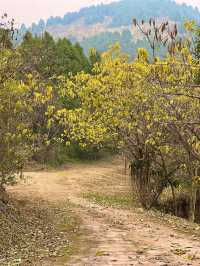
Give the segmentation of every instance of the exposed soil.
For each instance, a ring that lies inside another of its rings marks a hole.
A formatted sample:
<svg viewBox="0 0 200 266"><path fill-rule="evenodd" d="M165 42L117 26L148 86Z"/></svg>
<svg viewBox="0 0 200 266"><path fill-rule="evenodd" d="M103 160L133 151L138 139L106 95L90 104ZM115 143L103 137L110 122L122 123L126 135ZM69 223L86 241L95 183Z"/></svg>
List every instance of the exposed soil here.
<svg viewBox="0 0 200 266"><path fill-rule="evenodd" d="M60 170L53 171L29 172L25 174L29 177L26 182L20 184L14 187L9 188L9 192L17 198L27 198L38 202L38 198L46 202L60 206L69 201L71 205L71 209L81 220L81 230L84 231L84 236L78 239L76 244L77 248L76 252L72 252L70 259L64 257L59 257L39 259L23 265L48 266L74 265L79 266L97 266L118 265L122 266L133 265L158 265L162 266L167 265L171 266L186 265L200 265L200 241L198 236L198 232L189 234L177 230L177 225L169 224L166 217L162 219L162 216L151 215L140 208L118 208L109 205L96 203L84 196L90 193L101 193L104 195L111 195L121 196L131 192L128 176L124 176L123 162L119 160L86 164L72 165ZM191 225L197 232L200 228L196 225ZM180 218L180 223L185 223Z"/></svg>

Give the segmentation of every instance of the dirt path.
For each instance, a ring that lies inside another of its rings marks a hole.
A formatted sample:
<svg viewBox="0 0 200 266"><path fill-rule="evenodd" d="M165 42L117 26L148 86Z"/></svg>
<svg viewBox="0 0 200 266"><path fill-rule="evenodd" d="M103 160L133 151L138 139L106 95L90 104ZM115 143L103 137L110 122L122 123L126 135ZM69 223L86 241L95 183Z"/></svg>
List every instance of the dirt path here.
<svg viewBox="0 0 200 266"><path fill-rule="evenodd" d="M123 175L123 166L120 161L115 161L110 164L110 162L104 162L92 164L73 165L66 169L59 171L53 171L31 172L26 174L31 177L26 183L10 189L13 192L19 195L24 194L28 197L35 198L39 197L45 200L58 203L64 203L67 199L74 205L74 212L81 217L83 229L87 232L83 241L82 246L88 246L87 254L77 254L71 258L70 262L66 263L62 262L58 259L41 262L37 265L52 266L71 265L82 266L97 266L118 265L122 266L133 265L157 265L163 266L167 265L171 266L186 265L200 265L200 242L193 237L185 234L180 233L159 222L154 221L146 214L142 211L138 211L134 212L134 209L127 210L105 206L87 200L83 195L93 192L108 195L121 195L129 190L129 178Z"/></svg>

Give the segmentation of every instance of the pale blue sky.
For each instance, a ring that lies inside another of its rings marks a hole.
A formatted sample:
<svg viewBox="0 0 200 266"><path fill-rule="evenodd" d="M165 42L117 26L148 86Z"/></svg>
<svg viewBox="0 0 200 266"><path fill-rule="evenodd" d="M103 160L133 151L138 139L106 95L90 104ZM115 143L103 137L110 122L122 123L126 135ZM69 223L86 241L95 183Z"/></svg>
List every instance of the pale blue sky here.
<svg viewBox="0 0 200 266"><path fill-rule="evenodd" d="M63 16L66 12L80 9L82 7L103 2L103 3L107 3L118 0L0 0L0 7L1 13L5 12L9 14L9 17L14 17L17 23L24 23L29 24L32 22L37 22L41 18L46 19L50 16ZM200 9L200 0L175 0L178 2L184 2L198 6Z"/></svg>

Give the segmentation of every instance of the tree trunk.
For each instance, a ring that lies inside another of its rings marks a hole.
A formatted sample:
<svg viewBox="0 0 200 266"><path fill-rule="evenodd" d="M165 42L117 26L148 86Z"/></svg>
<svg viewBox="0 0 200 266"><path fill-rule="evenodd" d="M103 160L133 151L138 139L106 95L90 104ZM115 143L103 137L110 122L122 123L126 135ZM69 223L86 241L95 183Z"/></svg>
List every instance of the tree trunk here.
<svg viewBox="0 0 200 266"><path fill-rule="evenodd" d="M170 184L170 185L172 193L174 209L175 216L179 215L178 214L177 206L176 195L174 187L171 181Z"/></svg>
<svg viewBox="0 0 200 266"><path fill-rule="evenodd" d="M197 197L197 190L198 190L196 185L193 182L192 185L191 189L190 202L190 208L189 219L191 222L195 222L196 205Z"/></svg>
<svg viewBox="0 0 200 266"><path fill-rule="evenodd" d="M124 169L125 175L127 175L128 163L128 161L126 155L124 155Z"/></svg>
<svg viewBox="0 0 200 266"><path fill-rule="evenodd" d="M8 196L6 192L4 187L2 186L0 186L0 202L1 202L5 204L9 203L8 202Z"/></svg>

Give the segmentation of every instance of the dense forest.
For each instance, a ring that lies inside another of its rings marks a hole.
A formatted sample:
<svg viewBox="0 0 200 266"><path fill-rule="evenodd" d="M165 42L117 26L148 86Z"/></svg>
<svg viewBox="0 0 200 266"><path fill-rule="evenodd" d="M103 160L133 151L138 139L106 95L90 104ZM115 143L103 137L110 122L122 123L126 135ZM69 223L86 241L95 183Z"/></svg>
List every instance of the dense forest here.
<svg viewBox="0 0 200 266"><path fill-rule="evenodd" d="M179 32L183 30L182 26L185 20L189 20L200 21L200 13L198 9L184 4L181 5L172 0L146 0L142 1L138 0L123 0L105 5L101 4L101 5L84 8L78 12L68 13L63 17L51 17L46 21L40 20L38 24L34 23L29 29L24 25L21 26L20 33L21 37L28 30L32 32L33 35L40 35L46 31L50 32L56 38L64 35L74 42L78 39L85 52L88 53L90 48L94 47L100 51L104 51L108 49L108 47L118 41L121 45L124 52L129 52L131 56L135 54L138 47L148 47L144 39L143 44L132 34L130 29L133 17L140 19L147 19L151 17L158 19L166 18L177 23L179 27ZM78 27L76 30L76 23L77 23L83 26L84 35L80 37L79 31ZM99 32L98 23L105 23L106 23L104 30ZM89 33L89 27L95 26L97 25L95 34L93 33ZM71 32L69 28L74 25L75 30ZM123 27L128 27L127 29L123 29Z"/></svg>
<svg viewBox="0 0 200 266"><path fill-rule="evenodd" d="M48 78L54 75L60 75L64 74L66 75L70 73L74 74L83 70L87 72L90 68L90 64L88 58L84 54L82 47L77 43L73 44L68 40L66 38L55 41L51 35L46 32L40 36L33 36L31 32L27 32L24 36L23 40L17 48L22 58L25 69L27 73L33 73L35 72L45 78Z"/></svg>

